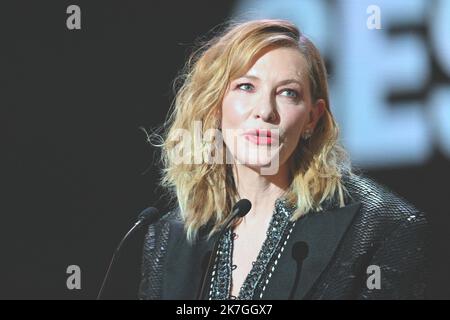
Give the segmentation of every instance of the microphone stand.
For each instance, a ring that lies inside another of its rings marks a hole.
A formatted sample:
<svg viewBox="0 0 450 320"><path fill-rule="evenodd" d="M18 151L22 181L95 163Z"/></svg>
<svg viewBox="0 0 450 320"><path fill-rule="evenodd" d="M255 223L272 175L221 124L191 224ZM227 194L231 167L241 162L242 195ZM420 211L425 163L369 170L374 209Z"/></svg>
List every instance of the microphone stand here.
<svg viewBox="0 0 450 320"><path fill-rule="evenodd" d="M302 241L298 241L293 245L292 250L292 256L295 261L296 261L297 265L297 269L296 271L294 283L289 296L288 300L293 300L296 291L298 286L302 269L304 259L308 256L308 251L309 251L307 243Z"/></svg>
<svg viewBox="0 0 450 320"><path fill-rule="evenodd" d="M111 260L105 275L100 289L97 296L96 300L100 300L100 299L102 295L111 270L113 265L114 265L118 258L120 253L120 250L125 241L129 236L131 234L140 226L141 222L141 220L135 223L135 224L127 233L121 240L114 253Z"/></svg>
<svg viewBox="0 0 450 320"><path fill-rule="evenodd" d="M154 223L160 219L161 217L159 210L153 207L150 207L143 210L139 215L138 220L133 226L125 235L121 240L119 244L114 252L111 260L105 275L101 286L96 299L100 300L101 297L113 266L119 257L120 251L123 245L130 235L134 233L138 229L144 225L148 225Z"/></svg>
<svg viewBox="0 0 450 320"><path fill-rule="evenodd" d="M206 272L202 278L202 283L201 288L197 297L197 300L201 300L204 297L208 276L212 271L214 264L214 260L216 259L218 246L219 246L219 242L233 220L238 217L243 217L249 212L251 208L251 204L249 200L245 199L242 199L237 202L233 208L232 214L227 218L216 239L214 243L213 250L209 258L208 264Z"/></svg>

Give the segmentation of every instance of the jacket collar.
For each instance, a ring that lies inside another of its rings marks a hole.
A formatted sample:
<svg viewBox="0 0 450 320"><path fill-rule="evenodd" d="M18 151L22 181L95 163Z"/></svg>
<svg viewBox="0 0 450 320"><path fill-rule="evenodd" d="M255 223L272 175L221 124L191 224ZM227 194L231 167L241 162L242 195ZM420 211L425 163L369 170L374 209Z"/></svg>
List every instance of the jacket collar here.
<svg viewBox="0 0 450 320"><path fill-rule="evenodd" d="M294 295L294 299L304 299L316 281L323 272L330 262L338 246L356 214L362 204L358 200L343 207L330 209L320 212L308 214L298 220L286 245L263 295L263 299L280 299L285 300L289 299L291 289L287 290L285 288L292 288L297 271L297 263L292 256L292 248L296 242L305 242L308 248L308 254L303 261L297 288ZM200 241L193 245L187 244L182 227L179 223L172 226L169 238L168 255L165 263L162 293L162 299L195 299L200 285L203 266L202 262L208 251L211 251L216 238L212 237L209 241Z"/></svg>
<svg viewBox="0 0 450 320"><path fill-rule="evenodd" d="M293 286L297 271L297 263L292 256L292 250L295 243L300 242L304 242L308 248L308 252L302 263L297 289L294 293L294 299L304 299L318 278L329 264L343 237L350 225L361 205L360 201L349 204L344 207L331 209L326 211L315 213L311 213L298 220L287 244L278 262L278 267L274 270L271 278L263 295L263 299L281 299L285 300L289 299L291 289Z"/></svg>

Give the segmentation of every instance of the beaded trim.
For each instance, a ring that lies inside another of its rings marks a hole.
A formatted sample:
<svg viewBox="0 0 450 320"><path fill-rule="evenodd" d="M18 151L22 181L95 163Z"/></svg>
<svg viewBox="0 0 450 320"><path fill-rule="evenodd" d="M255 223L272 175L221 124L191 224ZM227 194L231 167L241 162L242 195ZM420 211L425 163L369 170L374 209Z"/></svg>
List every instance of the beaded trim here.
<svg viewBox="0 0 450 320"><path fill-rule="evenodd" d="M296 224L289 220L296 207L290 205L285 199L280 198L276 200L273 214L267 231L266 236L258 256L240 289L238 297L235 297L230 294L232 281L232 272L235 268L232 263L233 244L234 236L230 228L220 240L213 271L209 295L209 299L216 299L221 300L230 299L251 300L257 291L261 291L260 296L261 298L269 281L293 229Z"/></svg>
<svg viewBox="0 0 450 320"><path fill-rule="evenodd" d="M282 253L283 252L286 245L295 226L296 222L297 221L293 222L291 227L287 235L282 247L281 247L280 251L277 256L273 263L269 273L266 278L267 279L261 283L263 283L263 287L260 291L259 298L262 299L263 295L268 284L277 265Z"/></svg>
<svg viewBox="0 0 450 320"><path fill-rule="evenodd" d="M220 240L217 252L211 277L211 282L209 294L209 300L223 300L229 298L223 295L224 292L230 292L231 288L231 282L229 278L231 274L232 270L231 257L228 253L229 249L232 245L232 233L230 228Z"/></svg>

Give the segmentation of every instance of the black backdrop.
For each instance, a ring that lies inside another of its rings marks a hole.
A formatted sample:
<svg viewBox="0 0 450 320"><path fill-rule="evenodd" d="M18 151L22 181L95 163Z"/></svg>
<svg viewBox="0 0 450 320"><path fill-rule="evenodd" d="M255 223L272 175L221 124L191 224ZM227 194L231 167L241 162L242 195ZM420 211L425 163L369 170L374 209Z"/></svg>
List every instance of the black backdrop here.
<svg viewBox="0 0 450 320"><path fill-rule="evenodd" d="M158 173L154 151L146 142L146 135L139 127L149 129L161 124L173 97L171 83L187 57L195 40L228 17L234 1L58 1L9 1L0 5L0 31L1 37L0 64L1 112L0 116L2 149L1 184L2 188L0 233L1 239L0 298L7 299L90 299L95 297L114 247L140 211L151 204L165 210L165 203L156 187ZM448 188L443 182L449 178L449 162L437 152L425 166L366 172L371 176L393 189L429 214L433 233L430 288L433 297L450 299L450 254L448 248L450 217L444 202L448 196ZM143 235L141 231L127 244L107 291L110 298L135 298L139 277L140 252ZM66 28L66 8L71 4L80 5L82 12L82 30L70 31ZM68 290L66 286L66 267L74 264L81 267L81 290Z"/></svg>

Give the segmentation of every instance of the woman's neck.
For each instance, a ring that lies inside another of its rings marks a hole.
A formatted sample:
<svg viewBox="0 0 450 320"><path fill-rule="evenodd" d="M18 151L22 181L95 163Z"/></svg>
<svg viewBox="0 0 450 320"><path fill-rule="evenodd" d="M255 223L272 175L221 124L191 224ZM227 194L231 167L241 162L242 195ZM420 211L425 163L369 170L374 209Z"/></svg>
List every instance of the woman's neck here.
<svg viewBox="0 0 450 320"><path fill-rule="evenodd" d="M245 217L244 221L250 222L252 221L265 220L271 216L272 214L275 201L289 188L289 174L287 165L281 166L277 174L275 175L262 175L257 171L243 165L236 165L233 170L235 180L238 193L241 199L246 198L252 203L252 207L250 211Z"/></svg>

